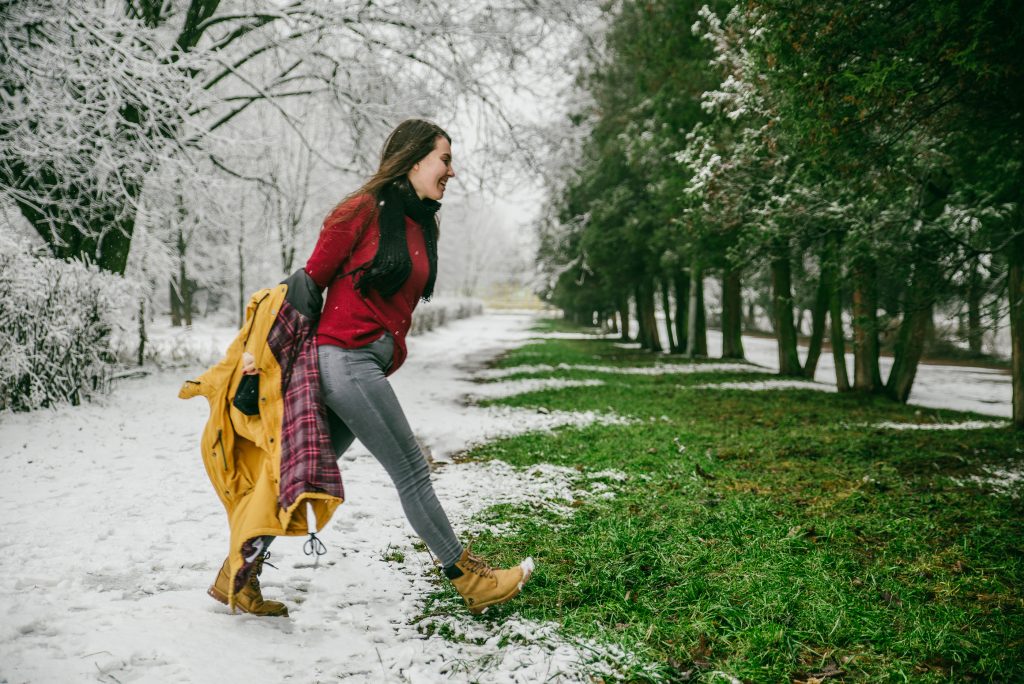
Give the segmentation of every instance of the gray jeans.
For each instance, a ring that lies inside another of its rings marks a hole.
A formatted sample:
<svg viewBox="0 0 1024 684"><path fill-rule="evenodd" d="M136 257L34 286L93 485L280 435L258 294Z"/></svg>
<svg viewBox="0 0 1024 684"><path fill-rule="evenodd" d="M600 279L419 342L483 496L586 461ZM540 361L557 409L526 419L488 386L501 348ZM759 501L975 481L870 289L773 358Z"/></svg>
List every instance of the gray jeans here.
<svg viewBox="0 0 1024 684"><path fill-rule="evenodd" d="M392 364L394 342L389 333L365 347L349 349L333 346L319 346L319 360L323 398L327 407L331 439L336 454L339 458L357 438L383 466L396 486L405 513L412 527L446 568L460 559L463 550L435 493L430 478L429 468L394 392L385 374Z"/></svg>

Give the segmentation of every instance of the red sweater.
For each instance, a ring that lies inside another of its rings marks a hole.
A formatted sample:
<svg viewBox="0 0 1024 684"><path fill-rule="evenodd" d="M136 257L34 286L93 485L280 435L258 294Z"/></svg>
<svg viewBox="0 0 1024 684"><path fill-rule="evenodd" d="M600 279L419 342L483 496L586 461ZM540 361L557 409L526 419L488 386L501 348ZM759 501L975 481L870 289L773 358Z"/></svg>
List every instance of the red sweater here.
<svg viewBox="0 0 1024 684"><path fill-rule="evenodd" d="M304 269L320 288L329 288L317 330L317 344L354 348L368 345L387 331L393 335L395 343L393 362L388 374L392 374L403 364L407 354L405 338L411 324L412 313L420 299L429 276L429 263L424 237L418 224L406 215L406 236L413 269L408 278L396 294L386 298L372 288L364 298L355 287L351 275L339 277L362 265L370 263L376 254L379 240L379 228L376 219L363 226L372 205L368 197L361 197L339 206L325 220L318 241ZM355 215L347 220L342 217L355 203L358 207Z"/></svg>

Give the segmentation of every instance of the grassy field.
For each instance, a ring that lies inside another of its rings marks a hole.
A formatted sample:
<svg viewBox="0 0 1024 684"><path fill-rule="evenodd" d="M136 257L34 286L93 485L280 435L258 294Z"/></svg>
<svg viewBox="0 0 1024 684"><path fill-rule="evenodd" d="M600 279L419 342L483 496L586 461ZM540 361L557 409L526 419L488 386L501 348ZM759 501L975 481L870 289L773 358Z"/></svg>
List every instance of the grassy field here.
<svg viewBox="0 0 1024 684"><path fill-rule="evenodd" d="M522 596L480 618L499 622L511 614L561 624L564 635L620 645L649 666L622 664L618 678L629 681L721 681L722 672L743 681L1024 681L1024 506L1021 499L990 480L994 468L1020 471L1024 458L1024 435L1011 429L895 430L877 426L883 422L955 422L988 417L898 405L883 399L803 390L756 391L701 389L694 386L772 377L751 373L714 371L647 376L560 367L506 378L600 379L604 385L532 392L492 402L544 410L594 410L632 417L632 424L566 429L505 439L466 453L466 459L500 459L520 467L545 462L577 469L581 478L613 468L627 477L597 476L605 495L584 496L571 503L569 516L536 506L503 506L488 511L483 518L512 524L513 533L479 536L473 551L504 564L532 554L539 568ZM531 365L645 366L686 361L624 349L606 340L545 339L511 352L496 364L500 369ZM441 588L426 613L457 612L455 592Z"/></svg>

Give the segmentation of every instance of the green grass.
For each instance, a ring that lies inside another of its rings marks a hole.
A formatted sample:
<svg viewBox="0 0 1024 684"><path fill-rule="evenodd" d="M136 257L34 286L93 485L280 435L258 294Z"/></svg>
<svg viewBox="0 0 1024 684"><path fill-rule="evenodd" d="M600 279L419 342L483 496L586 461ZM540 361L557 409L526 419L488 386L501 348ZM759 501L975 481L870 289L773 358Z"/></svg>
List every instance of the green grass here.
<svg viewBox="0 0 1024 684"><path fill-rule="evenodd" d="M991 466L1019 467L1024 455L1024 434L1008 429L945 431L893 431L870 427L880 421L951 422L981 416L898 405L880 398L789 390L764 392L690 389L693 384L765 378L754 374L717 372L648 376L558 370L533 377L600 377L606 385L537 392L491 402L513 406L608 411L637 419L631 425L593 426L504 439L470 451L468 459L498 458L518 466L552 462L587 473L613 467L629 475L624 483L609 482L616 498L583 497L567 518L525 506L502 506L483 514L486 519L515 522L513 534L480 536L473 549L497 563L510 563L531 554L539 566L524 595L482 618L499 621L511 614L560 624L564 634L618 644L657 666L657 680L710 681L717 670L750 682L803 681L837 671L827 681L1024 681L1024 507L1021 500L990 492L985 485L956 483ZM600 340L545 340L508 353L496 365L549 364L653 365L657 357ZM458 611L452 590L441 590L426 612ZM621 679L643 681L653 678L637 667L623 666Z"/></svg>

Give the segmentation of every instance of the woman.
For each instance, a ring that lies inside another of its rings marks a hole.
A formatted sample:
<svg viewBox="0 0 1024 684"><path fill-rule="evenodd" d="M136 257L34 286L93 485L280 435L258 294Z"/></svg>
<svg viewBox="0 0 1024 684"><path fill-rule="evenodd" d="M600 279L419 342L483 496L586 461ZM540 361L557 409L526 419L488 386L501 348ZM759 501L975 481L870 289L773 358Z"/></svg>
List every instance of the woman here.
<svg viewBox="0 0 1024 684"><path fill-rule="evenodd" d="M533 571L532 558L511 569L494 569L462 547L431 485L429 468L386 376L395 372L407 357L405 340L417 302L432 296L437 268L437 213L449 179L454 177L450 136L435 124L419 119L402 122L386 139L378 172L330 213L304 270L320 289L327 288L326 302L318 324L317 337L323 401L328 409L331 442L338 457L358 438L385 468L396 486L408 521L429 548L472 612L479 613L516 596Z"/></svg>

